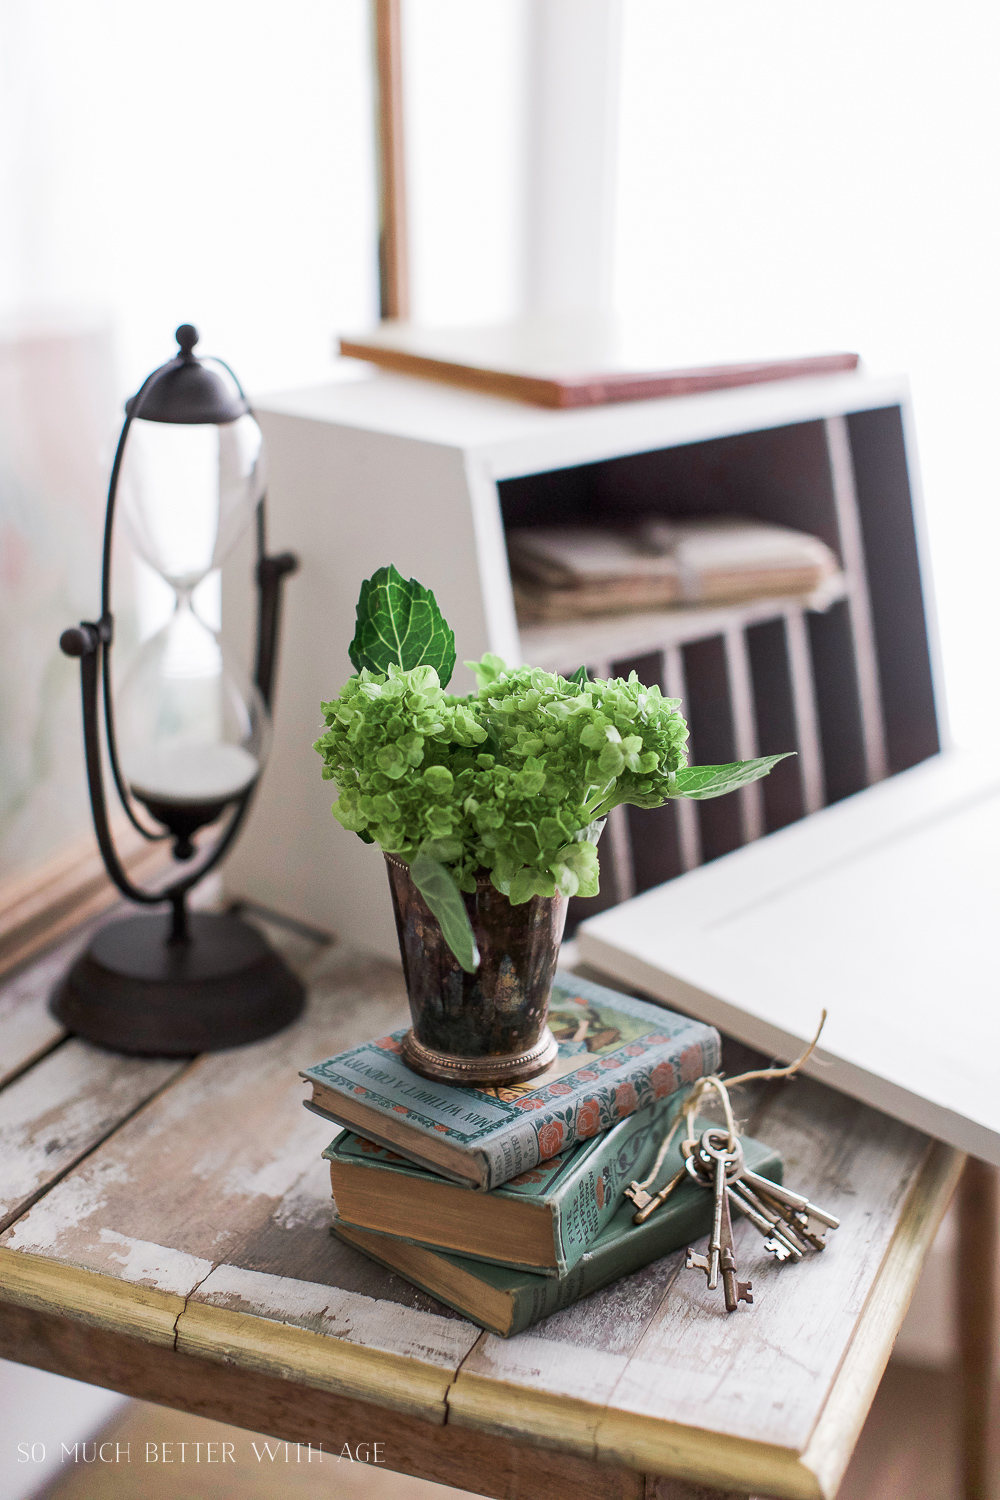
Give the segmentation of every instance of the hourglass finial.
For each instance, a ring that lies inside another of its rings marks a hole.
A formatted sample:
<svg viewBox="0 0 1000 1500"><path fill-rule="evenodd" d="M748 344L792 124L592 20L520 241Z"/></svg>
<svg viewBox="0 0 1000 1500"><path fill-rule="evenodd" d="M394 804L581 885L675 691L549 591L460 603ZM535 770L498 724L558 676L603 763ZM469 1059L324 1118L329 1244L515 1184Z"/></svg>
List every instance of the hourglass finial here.
<svg viewBox="0 0 1000 1500"><path fill-rule="evenodd" d="M175 337L180 347L181 353L184 357L191 357L193 349L199 340L198 330L191 324L182 324L175 330Z"/></svg>

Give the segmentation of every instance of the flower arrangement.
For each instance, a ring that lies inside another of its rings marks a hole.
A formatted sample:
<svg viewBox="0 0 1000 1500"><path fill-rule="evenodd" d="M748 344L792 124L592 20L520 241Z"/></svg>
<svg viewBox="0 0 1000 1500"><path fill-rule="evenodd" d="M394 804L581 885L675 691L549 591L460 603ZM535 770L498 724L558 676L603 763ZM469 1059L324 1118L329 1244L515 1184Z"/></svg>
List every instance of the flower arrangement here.
<svg viewBox="0 0 1000 1500"><path fill-rule="evenodd" d="M335 781L339 795L331 810L343 827L404 862L461 966L472 973L479 961L462 893L475 893L477 876L488 870L491 883L516 906L536 896L593 896L599 891L598 838L608 812L622 804L653 808L672 798L704 799L724 794L765 775L782 756L769 756L722 766L689 767L686 759L687 726L676 701L631 674L628 679L590 680L583 666L569 679L532 667L509 668L492 653L466 664L475 675L478 689L463 698L446 693L456 661L454 638L431 592L390 565L362 584L350 657L356 670L333 700L321 705L327 727L314 746L323 759L323 778Z"/></svg>

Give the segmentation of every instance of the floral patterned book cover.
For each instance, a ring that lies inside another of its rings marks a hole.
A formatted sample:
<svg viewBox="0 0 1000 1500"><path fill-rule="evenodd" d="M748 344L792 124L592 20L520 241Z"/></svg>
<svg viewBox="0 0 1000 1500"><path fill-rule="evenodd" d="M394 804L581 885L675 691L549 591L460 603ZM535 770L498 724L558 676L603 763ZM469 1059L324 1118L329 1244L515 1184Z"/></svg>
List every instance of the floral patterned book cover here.
<svg viewBox="0 0 1000 1500"><path fill-rule="evenodd" d="M320 1063L301 1074L314 1088L307 1107L443 1176L486 1190L496 1188L581 1141L596 1135L720 1066L720 1040L715 1028L561 972L554 981L548 1022L559 1044L559 1057L549 1070L525 1084L493 1088L458 1088L424 1079L405 1066L400 1053L403 1030L366 1043Z"/></svg>
<svg viewBox="0 0 1000 1500"><path fill-rule="evenodd" d="M423 1212L412 1213L412 1200L408 1199L407 1233L381 1228L372 1218L373 1193L364 1193L364 1216L357 1218L342 1210L337 1181L333 1182L337 1221L375 1232L389 1233L431 1247L548 1276L564 1277L585 1253L620 1205L624 1187L633 1179L646 1177L684 1094L678 1092L628 1116L606 1132L568 1148L558 1156L539 1163L492 1192L494 1204L527 1203L544 1219L551 1241L551 1265L518 1259L519 1221L509 1222L500 1233L495 1214L487 1222L479 1253L455 1237L454 1195L473 1192L470 1184L454 1184L354 1132L341 1132L322 1154L332 1163L400 1176L404 1175L424 1189ZM537 1256L542 1236L531 1235L530 1246ZM476 1193L473 1202L482 1203L482 1195Z"/></svg>

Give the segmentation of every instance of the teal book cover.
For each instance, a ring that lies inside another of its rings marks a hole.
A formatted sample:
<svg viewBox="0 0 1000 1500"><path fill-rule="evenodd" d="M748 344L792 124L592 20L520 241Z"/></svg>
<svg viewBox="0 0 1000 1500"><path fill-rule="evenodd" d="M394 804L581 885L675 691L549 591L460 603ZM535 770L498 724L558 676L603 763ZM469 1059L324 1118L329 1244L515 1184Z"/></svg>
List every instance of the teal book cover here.
<svg viewBox="0 0 1000 1500"><path fill-rule="evenodd" d="M683 1096L679 1092L631 1115L606 1132L532 1168L487 1194L474 1193L468 1185L453 1183L356 1134L343 1131L322 1154L331 1161L338 1222L549 1276L566 1276L616 1212L625 1185L647 1174Z"/></svg>
<svg viewBox="0 0 1000 1500"><path fill-rule="evenodd" d="M333 1230L339 1237L488 1330L504 1337L513 1336L548 1316L704 1236L711 1230L713 1193L691 1182L683 1182L657 1211L639 1226L633 1222L635 1209L629 1200L620 1200L610 1220L572 1270L563 1278L552 1278L436 1250L401 1239L362 1230L334 1221ZM749 1168L779 1183L784 1169L780 1155L763 1143L744 1137L742 1143ZM664 1186L681 1166L680 1152L676 1142L669 1152L654 1186ZM698 1120L699 1131L711 1122ZM741 1266L744 1277L750 1268Z"/></svg>
<svg viewBox="0 0 1000 1500"><path fill-rule="evenodd" d="M557 973L550 1001L549 1024L559 1044L559 1055L550 1069L528 1083L499 1088L455 1087L424 1079L407 1068L401 1057L402 1031L369 1042L319 1063L301 1074L314 1090L307 1108L438 1173L483 1190L496 1188L581 1141L595 1136L720 1066L720 1040L715 1028L568 974Z"/></svg>

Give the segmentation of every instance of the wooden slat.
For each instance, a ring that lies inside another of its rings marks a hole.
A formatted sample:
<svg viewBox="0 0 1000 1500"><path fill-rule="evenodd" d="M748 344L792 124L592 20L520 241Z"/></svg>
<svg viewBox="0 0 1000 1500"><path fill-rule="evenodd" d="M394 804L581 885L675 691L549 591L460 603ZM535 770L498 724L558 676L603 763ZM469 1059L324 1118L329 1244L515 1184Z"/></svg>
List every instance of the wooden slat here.
<svg viewBox="0 0 1000 1500"><path fill-rule="evenodd" d="M804 811L807 815L819 810L825 804L825 791L821 744L807 628L803 611L796 609L786 612L784 619L802 790Z"/></svg>
<svg viewBox="0 0 1000 1500"><path fill-rule="evenodd" d="M884 720L882 710L877 654L847 421L842 415L824 419L843 564L847 575L851 626L854 643L868 784L883 780L888 773Z"/></svg>
<svg viewBox="0 0 1000 1500"><path fill-rule="evenodd" d="M92 832L25 876L0 884L0 973L7 973L40 951L77 930L84 922L116 904L121 899L106 872ZM139 882L145 882L170 864L169 844L146 841L122 818L115 824L114 833L126 870Z"/></svg>
<svg viewBox="0 0 1000 1500"><path fill-rule="evenodd" d="M736 755L738 759L752 759L757 757L759 750L750 664L746 635L744 629L729 629L724 636L727 671L734 729ZM740 808L744 842L750 842L762 836L765 830L762 786L757 782L743 788L739 792Z"/></svg>
<svg viewBox="0 0 1000 1500"><path fill-rule="evenodd" d="M299 1384L365 1400L444 1424L447 1393L458 1365L479 1334L462 1321L323 1285L227 1265L216 1267L190 1296L177 1322L178 1350L269 1374L292 1369Z"/></svg>
<svg viewBox="0 0 1000 1500"><path fill-rule="evenodd" d="M0 1239L2 1274L20 1255L76 1277L87 1272L102 1286L107 1326L142 1335L145 1312L128 1324L131 1289L145 1287L188 1300L204 1282L206 1291L191 1304L185 1332L198 1347L204 1319L216 1311L219 1358L245 1358L254 1366L281 1323L325 1338L332 1381L369 1394L380 1388L384 1402L443 1421L445 1391L479 1331L331 1236L329 1172L319 1153L335 1131L303 1109L302 1067L406 1021L403 979L400 967L331 948L313 972L306 1015L294 1027L254 1047L203 1057L49 1192ZM271 1364L287 1369L290 1356L278 1349ZM330 1313L327 1323L317 1322L317 1297ZM267 1299L284 1295L282 1307Z"/></svg>
<svg viewBox="0 0 1000 1500"><path fill-rule="evenodd" d="M695 803L680 798L675 804L682 868L687 871L697 867L702 861L700 830ZM680 700L683 713L686 703L686 687L683 656L680 647L675 645L664 650L664 676L666 696Z"/></svg>
<svg viewBox="0 0 1000 1500"><path fill-rule="evenodd" d="M5 1228L52 1183L188 1065L185 1061L120 1057L77 1039L69 1039L0 1094L0 1230Z"/></svg>
<svg viewBox="0 0 1000 1500"><path fill-rule="evenodd" d="M618 806L611 811L608 817L606 840L612 855L616 896L619 901L628 900L635 892L635 878L626 806Z"/></svg>
<svg viewBox="0 0 1000 1500"><path fill-rule="evenodd" d="M6 981L0 988L0 1087L56 1045L65 1035L65 1028L49 1013L48 1000L51 990L79 947L79 941L68 941L24 972Z"/></svg>
<svg viewBox="0 0 1000 1500"><path fill-rule="evenodd" d="M801 1185L843 1219L827 1251L796 1266L780 1267L766 1258L754 1229L742 1222L736 1230L739 1262L754 1282L755 1307L728 1318L718 1298L676 1256L556 1317L517 1341L484 1338L463 1366L450 1399L454 1418L497 1432L531 1431L549 1441L568 1438L574 1450L716 1486L755 1485L766 1495L820 1496L819 1481L799 1462L903 1212L903 1201L927 1154L926 1138L814 1083L800 1081L781 1090L754 1125L755 1132L783 1150L789 1183ZM647 1277L655 1277L654 1295L642 1295Z"/></svg>
<svg viewBox="0 0 1000 1500"><path fill-rule="evenodd" d="M56 985L94 933L109 917L102 911L74 928L71 936L65 937L30 965L0 983L0 1087L59 1043L66 1034L64 1027L49 1012L49 998Z"/></svg>
<svg viewBox="0 0 1000 1500"><path fill-rule="evenodd" d="M628 899L635 894L635 876L627 812L624 806L613 808L608 818L604 843L611 855L616 900L620 902ZM592 672L599 678L607 680L615 675L614 661L605 659L596 659Z"/></svg>

